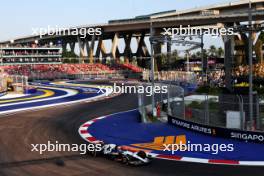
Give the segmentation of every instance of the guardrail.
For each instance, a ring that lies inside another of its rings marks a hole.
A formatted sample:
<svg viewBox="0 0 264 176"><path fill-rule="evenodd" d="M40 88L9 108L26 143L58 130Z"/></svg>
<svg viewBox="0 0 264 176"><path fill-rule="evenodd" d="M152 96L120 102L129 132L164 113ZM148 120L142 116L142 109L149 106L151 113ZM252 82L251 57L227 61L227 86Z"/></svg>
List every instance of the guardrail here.
<svg viewBox="0 0 264 176"><path fill-rule="evenodd" d="M245 131L232 129L217 127L210 126L192 122L171 116L170 114L168 117L168 123L175 126L186 129L196 132L208 135L215 137L219 137L232 139L247 142L252 142L257 143L264 144L264 133L258 132Z"/></svg>
<svg viewBox="0 0 264 176"><path fill-rule="evenodd" d="M141 73L134 73L130 71L116 71L112 72L94 72L78 74L62 74L58 73L50 74L36 73L29 76L29 80L33 81L38 80L46 80L65 79L122 79L126 78L141 79L142 75Z"/></svg>

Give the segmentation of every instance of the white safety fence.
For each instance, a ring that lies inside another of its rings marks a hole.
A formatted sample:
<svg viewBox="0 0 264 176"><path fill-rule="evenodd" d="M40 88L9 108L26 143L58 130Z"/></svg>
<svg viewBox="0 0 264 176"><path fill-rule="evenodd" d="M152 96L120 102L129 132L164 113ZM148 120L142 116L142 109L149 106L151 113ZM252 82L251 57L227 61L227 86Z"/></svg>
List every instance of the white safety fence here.
<svg viewBox="0 0 264 176"><path fill-rule="evenodd" d="M155 80L162 81L167 81L184 82L193 83L197 83L197 75L193 72L175 71L162 71L160 72L155 72ZM150 80L151 78L151 72L148 70L144 70L143 73L143 80Z"/></svg>

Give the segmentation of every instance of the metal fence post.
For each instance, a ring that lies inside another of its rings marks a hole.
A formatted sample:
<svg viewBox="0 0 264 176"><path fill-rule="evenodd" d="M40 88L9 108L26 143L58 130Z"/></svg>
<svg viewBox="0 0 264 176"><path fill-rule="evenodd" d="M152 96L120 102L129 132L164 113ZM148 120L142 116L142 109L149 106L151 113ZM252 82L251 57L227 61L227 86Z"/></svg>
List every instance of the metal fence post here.
<svg viewBox="0 0 264 176"><path fill-rule="evenodd" d="M172 110L171 112L170 98L171 85L169 85L169 88L167 94L167 112L169 115L173 115L171 114Z"/></svg>
<svg viewBox="0 0 264 176"><path fill-rule="evenodd" d="M186 120L185 109L185 103L184 90L182 93L182 99L183 113L183 119Z"/></svg>
<svg viewBox="0 0 264 176"><path fill-rule="evenodd" d="M256 93L256 122L257 124L256 125L258 130L261 130L261 123L260 114L259 111L260 113L259 109L260 111L259 104L259 97Z"/></svg>
<svg viewBox="0 0 264 176"><path fill-rule="evenodd" d="M138 101L139 111L141 115L141 121L142 123L146 123L147 122L145 109L144 100L144 94L140 93L138 93Z"/></svg>
<svg viewBox="0 0 264 176"><path fill-rule="evenodd" d="M244 113L244 109L243 105L244 107L243 97L241 95L237 95L237 96L239 100L239 106L240 116L241 128L240 126L241 130L244 130L245 128L245 118Z"/></svg>
<svg viewBox="0 0 264 176"><path fill-rule="evenodd" d="M210 121L209 120L209 99L207 94L205 94L205 100L204 104L205 108L204 106L205 110L204 115L204 120L207 125L209 125Z"/></svg>

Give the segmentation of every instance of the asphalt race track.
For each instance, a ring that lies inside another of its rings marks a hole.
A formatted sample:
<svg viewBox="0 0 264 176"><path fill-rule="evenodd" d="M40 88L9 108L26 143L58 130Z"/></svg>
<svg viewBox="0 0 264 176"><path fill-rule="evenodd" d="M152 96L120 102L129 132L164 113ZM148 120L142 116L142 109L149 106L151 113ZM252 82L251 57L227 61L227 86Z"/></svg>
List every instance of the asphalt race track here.
<svg viewBox="0 0 264 176"><path fill-rule="evenodd" d="M218 165L195 164L189 163L161 160L154 160L149 166L135 167L127 166L101 157L95 158L88 155L83 155L73 152L51 152L41 155L35 152L31 152L31 144L46 143L49 141L58 141L61 143L75 143L80 144L84 142L78 134L78 127L87 121L97 117L123 111L134 109L137 105L137 97L132 95L121 95L111 99L101 100L97 102L87 103L81 103L73 105L54 107L32 112L22 112L7 116L0 117L0 176L11 176L15 175L20 176L70 176L117 175L153 175L200 176L263 176L264 171L263 167L222 166ZM62 160L65 162L65 166L60 166L55 163Z"/></svg>

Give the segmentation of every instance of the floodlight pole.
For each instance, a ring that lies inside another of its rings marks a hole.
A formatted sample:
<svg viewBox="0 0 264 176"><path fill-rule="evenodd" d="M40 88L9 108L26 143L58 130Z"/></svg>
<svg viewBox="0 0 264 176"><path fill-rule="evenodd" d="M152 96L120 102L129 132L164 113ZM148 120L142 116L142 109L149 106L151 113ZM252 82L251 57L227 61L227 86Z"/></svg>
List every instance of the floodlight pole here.
<svg viewBox="0 0 264 176"><path fill-rule="evenodd" d="M252 7L251 0L249 0L249 32L248 39L249 45L248 43L249 57L249 109L250 127L252 131L254 125L253 116L253 65L252 53L253 49L252 32Z"/></svg>
<svg viewBox="0 0 264 176"><path fill-rule="evenodd" d="M155 63L154 58L155 60L154 55L154 40L153 35L154 37L153 33L154 32L153 29L152 19L150 22L150 35L151 51L151 78L152 94L152 115L155 116L156 116L155 98L154 86L156 85L154 83L155 79Z"/></svg>

